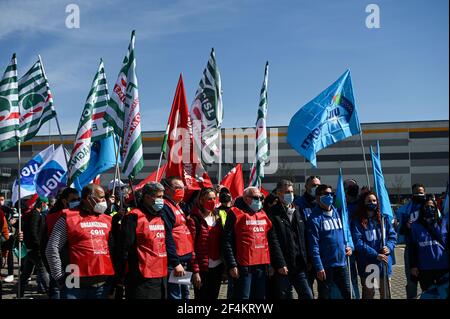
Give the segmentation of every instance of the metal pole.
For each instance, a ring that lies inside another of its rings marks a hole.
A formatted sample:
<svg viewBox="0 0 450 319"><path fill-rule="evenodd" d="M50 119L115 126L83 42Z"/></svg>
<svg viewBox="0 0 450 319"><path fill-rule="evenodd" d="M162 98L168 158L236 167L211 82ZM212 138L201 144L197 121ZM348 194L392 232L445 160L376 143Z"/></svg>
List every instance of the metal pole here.
<svg viewBox="0 0 450 319"><path fill-rule="evenodd" d="M217 184L220 184L222 177L222 133L220 127L219 130L219 154L218 171L218 177Z"/></svg>
<svg viewBox="0 0 450 319"><path fill-rule="evenodd" d="M349 276L350 292L350 297L351 295L350 299L353 299L353 294L354 296L352 281L351 275L351 271L350 256L347 256L347 269Z"/></svg>
<svg viewBox="0 0 450 319"><path fill-rule="evenodd" d="M367 185L369 189L370 190L371 190L370 181L369 175L367 162L365 152L364 144L363 141L362 130L361 128L360 135L360 139L362 151L364 162L366 174L367 181Z"/></svg>
<svg viewBox="0 0 450 319"><path fill-rule="evenodd" d="M117 176L119 174L120 176L120 169L118 163L118 159L120 146L121 142L121 138L119 138L119 144L120 145L116 146L116 142L114 137L114 148L116 159L115 170L114 174L113 185L112 196L115 196L115 188ZM120 180L120 177L119 178Z"/></svg>
<svg viewBox="0 0 450 319"><path fill-rule="evenodd" d="M384 299L390 299L391 297L388 274L388 269L387 264L383 263L383 269L384 275L383 280L384 292ZM382 248L385 246L386 237L385 239L385 216L382 215L381 222L381 228L382 244L381 242ZM394 252L389 252L392 253Z"/></svg>
<svg viewBox="0 0 450 319"><path fill-rule="evenodd" d="M158 180L159 175L159 171L161 166L163 154L163 152L161 152L160 155L159 161L156 173L155 181L157 182Z"/></svg>
<svg viewBox="0 0 450 319"><path fill-rule="evenodd" d="M18 175L17 179L18 183L18 217L19 225L18 230L19 234L21 233L22 229L22 224L21 203L21 153L20 151L21 143L19 139L17 146L18 150ZM21 289L20 285L21 279L21 260L22 256L21 255L22 243L19 239L18 248L18 272L17 293L17 298L20 299L21 297Z"/></svg>

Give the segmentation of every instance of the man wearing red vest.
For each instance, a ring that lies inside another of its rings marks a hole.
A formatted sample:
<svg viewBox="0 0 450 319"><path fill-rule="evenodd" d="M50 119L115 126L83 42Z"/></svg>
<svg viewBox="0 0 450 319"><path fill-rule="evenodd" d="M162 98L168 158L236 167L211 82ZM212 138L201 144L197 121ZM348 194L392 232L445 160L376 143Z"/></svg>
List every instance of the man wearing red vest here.
<svg viewBox="0 0 450 319"><path fill-rule="evenodd" d="M185 276L185 270L192 257L193 251L193 241L192 236L186 224L186 219L185 214L179 206L184 197L184 185L181 179L177 177L169 177L161 181L165 188L163 215L166 228L166 233L173 237L175 245L174 250L170 247L166 247L169 259L168 271L169 275L173 271L175 277ZM189 299L189 290L187 285L181 285L170 283L167 284L168 292L168 299Z"/></svg>
<svg viewBox="0 0 450 319"><path fill-rule="evenodd" d="M270 220L262 209L262 195L259 189L255 187L248 187L244 192L243 197L236 199L234 207L232 207L227 217L224 232L224 237L223 250L225 262L230 275L233 280L233 299L265 299L266 285L266 279L270 262L269 239L273 237L272 228L272 224Z"/></svg>
<svg viewBox="0 0 450 319"><path fill-rule="evenodd" d="M164 202L164 187L159 182L152 182L145 185L142 190L142 197L138 203L138 207L130 211L122 220L122 228L119 234L118 251L118 261L116 277L119 283L125 282L125 295L127 299L166 299L168 266L167 265L167 251L166 246L175 247L172 236L167 236L165 226L162 217ZM128 264L128 271L125 275L125 269Z"/></svg>
<svg viewBox="0 0 450 319"><path fill-rule="evenodd" d="M83 188L81 195L82 199L80 205L76 208L64 210L61 216L53 227L46 250L46 255L52 275L62 290L62 297L69 299L103 299L107 295L111 278L114 274L113 264L110 252L113 248L112 236L110 236L111 226L111 217L103 213L106 211L105 193L101 185L89 184ZM72 274L68 273L62 266L60 255L64 247L68 252L71 268L76 271Z"/></svg>

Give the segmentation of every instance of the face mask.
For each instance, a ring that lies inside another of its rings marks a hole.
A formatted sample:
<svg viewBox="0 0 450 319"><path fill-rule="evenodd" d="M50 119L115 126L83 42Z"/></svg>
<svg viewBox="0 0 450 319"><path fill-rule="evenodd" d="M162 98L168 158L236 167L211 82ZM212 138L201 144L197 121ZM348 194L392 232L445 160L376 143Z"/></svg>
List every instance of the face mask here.
<svg viewBox="0 0 450 319"><path fill-rule="evenodd" d="M155 202L152 206L153 209L157 212L161 210L163 208L164 204L164 200L161 198L157 198L156 197Z"/></svg>
<svg viewBox="0 0 450 319"><path fill-rule="evenodd" d="M251 204L250 207L252 210L252 211L256 212L260 210L261 210L262 206L262 202L259 200L253 199Z"/></svg>
<svg viewBox="0 0 450 319"><path fill-rule="evenodd" d="M285 196L284 197L283 199L285 203L285 204L290 205L294 200L294 194L292 193L287 193L283 195Z"/></svg>
<svg viewBox="0 0 450 319"><path fill-rule="evenodd" d="M174 191L173 198L172 196L173 201L177 202L181 202L183 200L184 196L184 189L175 189Z"/></svg>
<svg viewBox="0 0 450 319"><path fill-rule="evenodd" d="M80 201L71 201L73 202L69 202L69 209L73 209L77 207L78 205L79 207Z"/></svg>
<svg viewBox="0 0 450 319"><path fill-rule="evenodd" d="M425 194L414 194L413 196L413 200L415 203L422 204L425 202L426 198Z"/></svg>
<svg viewBox="0 0 450 319"><path fill-rule="evenodd" d="M368 203L370 204L366 204L366 207L368 211L375 211L378 205L374 203Z"/></svg>
<svg viewBox="0 0 450 319"><path fill-rule="evenodd" d="M0 201L0 206L4 206L4 201Z"/></svg>
<svg viewBox="0 0 450 319"><path fill-rule="evenodd" d="M315 187L312 187L310 191L308 193L309 195L314 197L316 196L315 192L316 193L317 186L313 186Z"/></svg>
<svg viewBox="0 0 450 319"><path fill-rule="evenodd" d="M328 207L328 206L332 206L334 199L332 195L324 195L320 197L320 202L324 205Z"/></svg>
<svg viewBox="0 0 450 319"><path fill-rule="evenodd" d="M208 211L213 211L215 207L215 201L213 200L206 200L208 201L204 202L204 208Z"/></svg>
<svg viewBox="0 0 450 319"><path fill-rule="evenodd" d="M102 214L106 211L107 207L107 203L104 201L105 202L100 202L96 203L93 209L94 212L98 214Z"/></svg>

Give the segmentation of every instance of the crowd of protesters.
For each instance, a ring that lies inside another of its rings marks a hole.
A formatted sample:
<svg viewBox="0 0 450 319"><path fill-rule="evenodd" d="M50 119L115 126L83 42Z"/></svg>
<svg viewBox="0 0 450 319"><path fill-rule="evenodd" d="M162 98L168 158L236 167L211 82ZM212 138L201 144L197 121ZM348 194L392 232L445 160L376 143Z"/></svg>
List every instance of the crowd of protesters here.
<svg viewBox="0 0 450 319"><path fill-rule="evenodd" d="M79 193L73 188L62 189L56 199L39 197L31 206L29 199L21 199L22 233L18 231L17 207L6 206L5 198L0 196L0 216L2 268L7 268L7 274L0 279L5 283L18 282L18 298L26 296L30 276L36 272L39 292L53 299L189 299L189 286L176 281L192 273L191 280L195 299L206 300L218 299L221 286L227 284L227 299L292 299L294 289L299 299L314 299L313 284L317 282L318 299L374 299L376 289L382 298L390 298L392 266L395 262L394 251L397 243L405 244L405 269L407 298L416 298L419 284L423 292L448 275L448 225L442 209L443 200L427 193L424 184L415 184L412 188L412 199L399 208L393 221L383 217L377 194L349 179L344 182L348 212L348 226L336 206L334 188L322 183L317 175L306 178L304 194L295 196L293 182L281 179L274 190L265 197L257 187L247 187L241 197L233 198L226 187L208 188L187 192L181 179L172 177L146 184L140 191L132 192L119 182L110 184L107 191L98 185L89 184ZM18 242L23 245L20 278L14 278L14 256L18 254Z"/></svg>

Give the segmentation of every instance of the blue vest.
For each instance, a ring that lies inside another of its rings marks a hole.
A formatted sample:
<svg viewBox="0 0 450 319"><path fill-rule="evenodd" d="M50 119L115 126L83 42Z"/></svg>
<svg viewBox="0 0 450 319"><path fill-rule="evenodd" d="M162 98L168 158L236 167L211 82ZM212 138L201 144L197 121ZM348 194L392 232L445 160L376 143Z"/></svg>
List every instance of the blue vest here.
<svg viewBox="0 0 450 319"><path fill-rule="evenodd" d="M433 238L425 227L420 222L416 222L412 225L411 232L411 242L417 245L417 250L418 268L421 270L440 270L449 268L449 258L448 251L437 241ZM442 241L446 246L447 236L447 231L445 227L439 227L436 223L433 228L437 232L441 231Z"/></svg>

